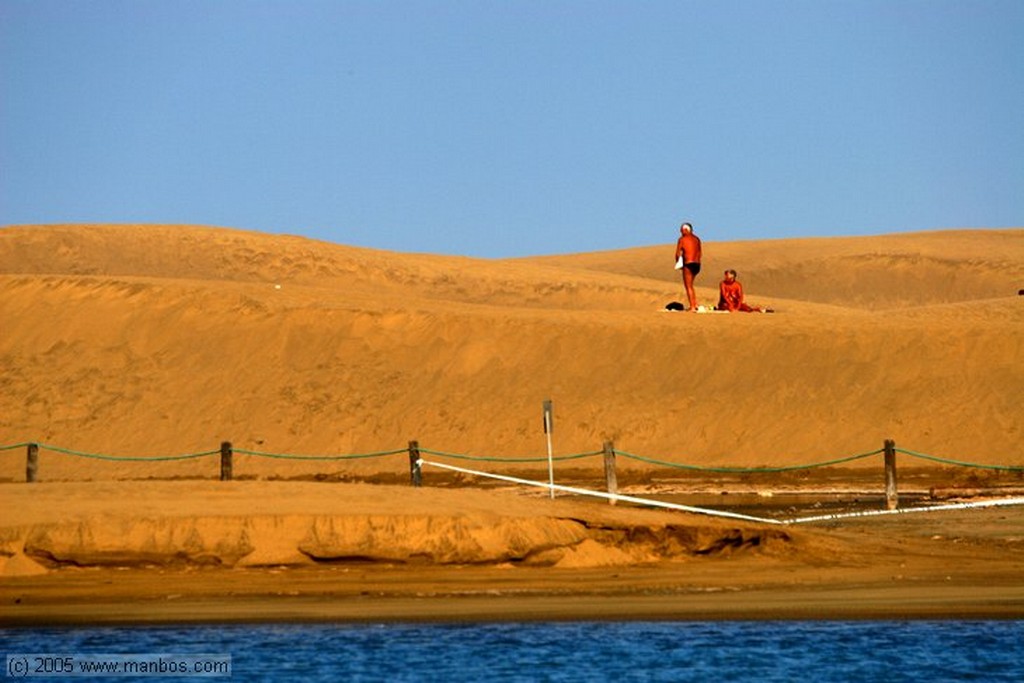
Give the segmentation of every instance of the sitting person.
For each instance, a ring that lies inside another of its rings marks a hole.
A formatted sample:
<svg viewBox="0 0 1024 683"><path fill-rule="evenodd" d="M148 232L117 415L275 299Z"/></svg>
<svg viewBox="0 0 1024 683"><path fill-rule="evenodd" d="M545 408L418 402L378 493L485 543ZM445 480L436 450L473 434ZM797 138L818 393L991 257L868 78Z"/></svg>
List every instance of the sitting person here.
<svg viewBox="0 0 1024 683"><path fill-rule="evenodd" d="M742 285L736 280L737 274L735 270L730 269L725 271L724 275L725 279L720 283L720 299L715 310L723 311L760 312L760 308L748 306L744 301L744 295Z"/></svg>

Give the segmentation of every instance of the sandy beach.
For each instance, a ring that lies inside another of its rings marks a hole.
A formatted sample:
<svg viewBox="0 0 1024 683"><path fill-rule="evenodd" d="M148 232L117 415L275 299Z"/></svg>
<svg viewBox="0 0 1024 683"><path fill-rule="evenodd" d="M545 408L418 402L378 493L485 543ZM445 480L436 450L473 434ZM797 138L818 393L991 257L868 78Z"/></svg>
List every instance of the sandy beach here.
<svg viewBox="0 0 1024 683"><path fill-rule="evenodd" d="M696 515L542 497L502 490L402 488L392 486L298 482L120 482L3 485L3 497L13 515L4 521L5 576L0 586L0 624L217 622L274 620L301 621L644 619L1018 618L1024 615L1024 518L1020 507L923 513L804 526L744 524Z"/></svg>
<svg viewBox="0 0 1024 683"><path fill-rule="evenodd" d="M541 401L553 400L555 456L599 452L607 441L624 454L616 462L622 489L650 494L761 495L769 508L781 490L828 490L828 496L879 495L883 482L880 455L831 468L769 474L690 472L683 467L790 468L878 450L888 438L900 446L901 489L938 502L1020 495L1024 462L1024 296L1024 230L968 230L862 237L705 244L706 263L696 287L702 304L714 304L720 271L735 267L752 304L774 308L774 314L694 314L663 311L666 303L683 299L669 244L612 252L498 260L373 251L288 236L192 226L10 226L0 229L0 448L0 506L0 624L280 620L654 619L1024 617L1024 507L1008 506L793 525L768 524L577 498L425 469L423 488L410 487L407 444L475 459L456 462L481 470L546 480ZM604 481L600 456L558 463L558 481L598 489ZM235 447L234 481L218 481L218 457L166 458L215 451L227 440ZM42 443L35 483L25 483L27 442ZM322 459L385 452L379 457Z"/></svg>

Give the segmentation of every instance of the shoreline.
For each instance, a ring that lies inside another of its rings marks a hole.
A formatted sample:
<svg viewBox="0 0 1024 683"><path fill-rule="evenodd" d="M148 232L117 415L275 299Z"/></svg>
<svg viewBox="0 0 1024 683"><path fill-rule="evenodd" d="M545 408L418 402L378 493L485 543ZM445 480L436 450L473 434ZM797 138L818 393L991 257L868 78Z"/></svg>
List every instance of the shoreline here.
<svg viewBox="0 0 1024 683"><path fill-rule="evenodd" d="M561 576L535 574L516 586L489 587L488 574L499 581L509 570L471 570L474 579L451 586L458 569L430 570L426 579L412 580L406 590L368 590L363 580L341 580L322 570L305 571L298 589L289 581L291 569L274 575L264 570L244 570L249 590L243 595L217 595L226 577L196 582L193 574L189 588L181 589L181 575L161 575L161 586L174 585L175 594L152 595L152 578L135 577L129 587L110 588L124 573L107 570L95 572L76 588L90 590L90 597L74 596L57 581L21 580L5 583L0 628L25 628L49 626L196 625L263 623L351 623L407 622L412 623L539 621L622 621L843 620L1024 619L1024 587L1018 577L1003 574L978 581L949 577L818 583L793 575L787 583L742 586L689 584L667 587L651 581L650 573L693 576L684 568L651 567L623 577L632 586L618 589L572 589L580 580L578 573L555 569ZM406 578L417 569L402 568L396 574ZM606 574L602 583L606 588L612 574ZM314 590L307 586L311 580L319 584Z"/></svg>

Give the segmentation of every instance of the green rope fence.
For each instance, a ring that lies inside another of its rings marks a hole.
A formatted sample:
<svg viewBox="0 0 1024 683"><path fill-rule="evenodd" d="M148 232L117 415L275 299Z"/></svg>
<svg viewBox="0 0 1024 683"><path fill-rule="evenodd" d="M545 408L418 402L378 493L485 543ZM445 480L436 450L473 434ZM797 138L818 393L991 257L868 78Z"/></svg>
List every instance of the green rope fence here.
<svg viewBox="0 0 1024 683"><path fill-rule="evenodd" d="M704 466L675 463L643 457L622 451L615 450L616 455L620 455L626 458L670 468L719 473L745 474L750 473L775 473L811 469L836 465L861 459L883 453L883 448L869 452L813 464L773 467L763 467L749 468L718 466Z"/></svg>
<svg viewBox="0 0 1024 683"><path fill-rule="evenodd" d="M397 449L393 450L358 454L334 455L304 455L271 453L241 449L236 449L232 449L234 453L267 458L313 461L331 461L364 459L408 453L408 449Z"/></svg>
<svg viewBox="0 0 1024 683"><path fill-rule="evenodd" d="M972 468L996 470L1001 471L1005 471L1024 472L1024 466L989 465L985 464L973 463L950 459L937 457L900 448L895 448L896 452L904 454L913 457L943 464Z"/></svg>
<svg viewBox="0 0 1024 683"><path fill-rule="evenodd" d="M69 455L93 459L112 461L133 461L144 462L177 461L201 458L219 454L220 450L214 450L188 454L165 456L121 456L84 452L41 443L37 443L39 449Z"/></svg>
<svg viewBox="0 0 1024 683"><path fill-rule="evenodd" d="M473 456L466 454L458 454L419 448L420 452L447 458L480 462L527 463L540 463L549 461L546 456L538 457L511 457ZM567 461L585 458L603 454L603 450L569 455L553 456L551 460L557 462Z"/></svg>
<svg viewBox="0 0 1024 683"><path fill-rule="evenodd" d="M772 467L751 467L707 466L673 462L639 455L615 449L614 454L636 461L667 468L703 472L733 474L777 473L820 468L839 465L881 454L884 449L878 449L863 453L814 463ZM43 443L35 443L39 449L67 455L107 461L130 462L145 462L178 461L202 458L221 454L220 449L170 456L123 456L79 451ZM408 453L407 447L368 453L329 455L310 455L275 453L242 449L233 449L234 453L258 457L288 460L315 461L339 461L385 457ZM993 465L939 457L897 447L896 452L915 458L953 466L1015 472L1024 472L1024 466L1008 465ZM420 452L444 458L480 462L509 463L543 463L548 461L548 457L513 457L477 456L420 448ZM557 462L567 462L601 455L605 452L600 450L567 455L553 456L551 460ZM0 445L0 452L24 448L36 442L23 442L7 445Z"/></svg>

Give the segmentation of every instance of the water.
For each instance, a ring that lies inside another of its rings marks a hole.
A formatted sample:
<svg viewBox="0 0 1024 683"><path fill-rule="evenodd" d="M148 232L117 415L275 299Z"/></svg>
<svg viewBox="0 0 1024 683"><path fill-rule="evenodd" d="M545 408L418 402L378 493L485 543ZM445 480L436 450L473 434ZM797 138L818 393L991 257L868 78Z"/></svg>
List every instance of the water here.
<svg viewBox="0 0 1024 683"><path fill-rule="evenodd" d="M145 653L231 655L233 680L256 681L297 680L310 681L552 681L755 681L766 683L799 680L829 681L882 680L891 683L906 681L1024 681L1024 621L786 622L589 622L462 624L294 625L17 629L0 630L1 653ZM150 678L117 678L113 681L155 680ZM48 680L88 680L68 676Z"/></svg>

